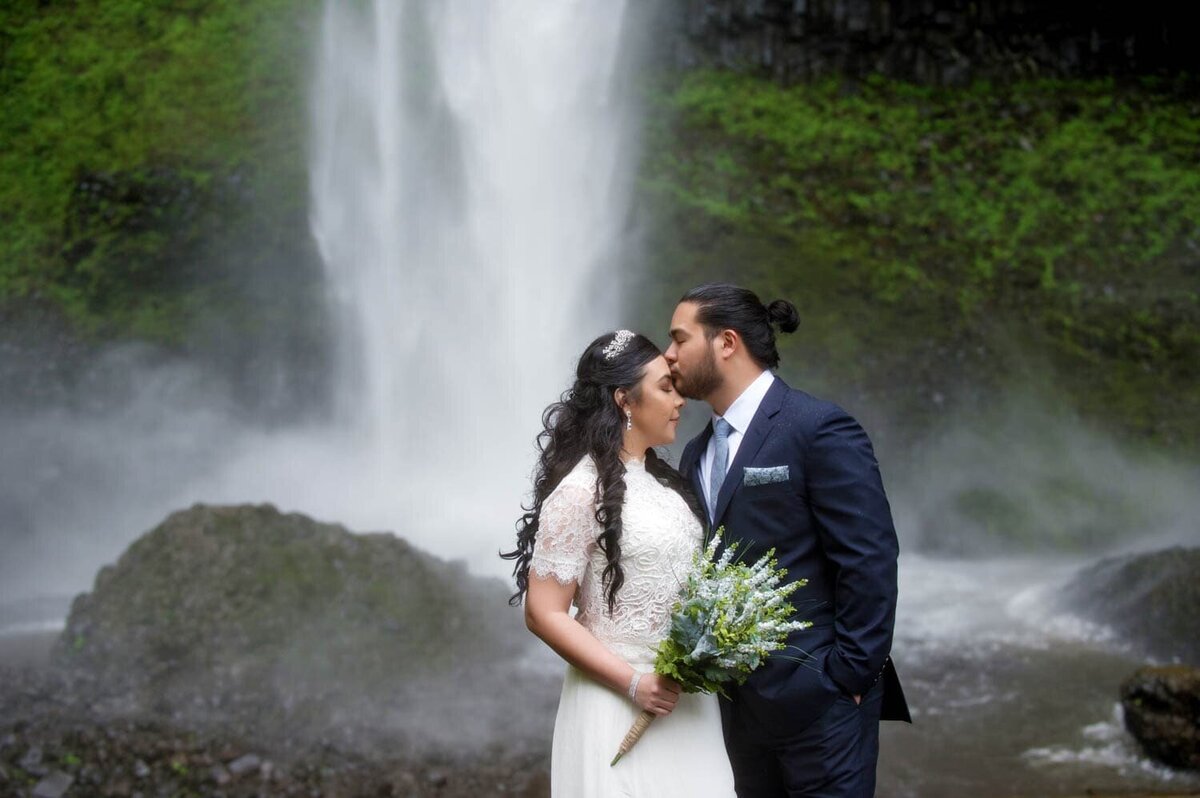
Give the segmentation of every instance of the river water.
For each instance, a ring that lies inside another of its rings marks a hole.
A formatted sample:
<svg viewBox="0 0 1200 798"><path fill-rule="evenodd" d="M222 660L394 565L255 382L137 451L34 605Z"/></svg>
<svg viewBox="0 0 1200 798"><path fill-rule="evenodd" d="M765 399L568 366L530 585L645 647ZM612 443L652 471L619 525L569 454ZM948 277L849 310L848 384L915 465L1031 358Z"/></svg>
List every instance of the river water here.
<svg viewBox="0 0 1200 798"><path fill-rule="evenodd" d="M914 724L883 723L878 794L881 798L936 798L1082 795L1087 790L1116 793L1133 791L1200 792L1200 777L1162 767L1142 756L1121 724L1117 693L1121 680L1147 661L1145 655L1104 627L1051 609L1055 590L1071 578L1078 566L1074 561L1039 558L990 559L985 561L949 560L907 553L900 560L900 600L893 653L913 714ZM28 637L61 628L68 598L62 597L11 603L0 608L0 638ZM550 695L561 666L548 651L534 651L528 665L546 678L536 683ZM546 695L513 697L518 701L545 705ZM541 718L547 736L551 717Z"/></svg>
<svg viewBox="0 0 1200 798"><path fill-rule="evenodd" d="M1144 654L1103 626L1054 610L1054 594L1078 569L1078 558L993 558L985 561L951 560L909 555L903 557L894 656L913 711L914 725L883 723L879 795L926 797L1080 795L1087 789L1117 792L1129 790L1200 790L1200 779L1156 765L1141 755L1131 737L1123 731L1117 699L1119 683L1147 660Z"/></svg>

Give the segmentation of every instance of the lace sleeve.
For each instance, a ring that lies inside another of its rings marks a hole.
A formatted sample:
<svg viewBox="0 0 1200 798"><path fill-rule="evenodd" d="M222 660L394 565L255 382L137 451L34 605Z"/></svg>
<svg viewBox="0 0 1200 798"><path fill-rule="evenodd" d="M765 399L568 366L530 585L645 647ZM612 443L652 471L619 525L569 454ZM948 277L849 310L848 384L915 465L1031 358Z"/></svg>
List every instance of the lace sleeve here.
<svg viewBox="0 0 1200 798"><path fill-rule="evenodd" d="M595 509L593 492L577 484L560 484L543 503L531 563L531 570L539 577L554 576L561 585L581 581L591 554L602 530L595 519Z"/></svg>

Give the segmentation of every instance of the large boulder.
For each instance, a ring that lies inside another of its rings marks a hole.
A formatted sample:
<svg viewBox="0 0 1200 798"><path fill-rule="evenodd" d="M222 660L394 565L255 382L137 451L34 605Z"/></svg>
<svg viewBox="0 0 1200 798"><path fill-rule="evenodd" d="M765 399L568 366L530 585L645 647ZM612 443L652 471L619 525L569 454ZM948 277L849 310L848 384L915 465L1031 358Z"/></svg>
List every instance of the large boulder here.
<svg viewBox="0 0 1200 798"><path fill-rule="evenodd" d="M1125 726L1137 740L1147 755L1165 764L1179 768L1200 769L1200 669L1186 666L1142 667L1121 685L1121 697Z"/></svg>
<svg viewBox="0 0 1200 798"><path fill-rule="evenodd" d="M1200 615L1196 611L1200 604L1200 548L1174 547L1160 551L1108 558L1082 569L1061 592L1060 601L1063 607L1094 622L1106 625L1123 638L1143 648L1145 653L1160 660L1200 664Z"/></svg>
<svg viewBox="0 0 1200 798"><path fill-rule="evenodd" d="M505 726L519 737L534 715L534 726L543 726L552 691L532 709L513 697L522 679L531 679L527 662L531 641L517 611L507 605L508 589L501 581L474 577L460 564L442 562L390 534L357 534L295 514L283 514L270 506L194 506L169 517L98 574L93 592L76 598L55 655L96 703L123 711L148 711L193 723L209 721L250 734L317 740L352 735L359 749L364 738L417 743L487 743Z"/></svg>

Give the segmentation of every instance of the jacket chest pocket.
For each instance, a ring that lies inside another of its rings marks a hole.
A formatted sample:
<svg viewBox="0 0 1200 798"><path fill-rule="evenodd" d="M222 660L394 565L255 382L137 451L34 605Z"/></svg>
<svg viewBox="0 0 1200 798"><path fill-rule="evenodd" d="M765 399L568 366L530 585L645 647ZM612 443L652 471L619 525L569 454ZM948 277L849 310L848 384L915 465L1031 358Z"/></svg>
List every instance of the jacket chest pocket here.
<svg viewBox="0 0 1200 798"><path fill-rule="evenodd" d="M780 509L799 509L805 507L806 503L790 481L777 482L753 485L743 485L739 492L741 499L756 510L773 508Z"/></svg>
<svg viewBox="0 0 1200 798"><path fill-rule="evenodd" d="M800 519L808 517L808 504L790 481L741 486L737 497L742 508L739 515L751 521L755 529L754 536L761 542L769 546L784 542L795 535Z"/></svg>

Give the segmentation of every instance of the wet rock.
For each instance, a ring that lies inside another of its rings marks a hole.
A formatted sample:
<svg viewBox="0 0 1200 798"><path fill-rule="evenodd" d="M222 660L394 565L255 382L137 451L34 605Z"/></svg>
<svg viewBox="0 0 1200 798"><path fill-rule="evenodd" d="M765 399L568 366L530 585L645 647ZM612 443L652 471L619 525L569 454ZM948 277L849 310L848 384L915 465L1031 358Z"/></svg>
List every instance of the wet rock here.
<svg viewBox="0 0 1200 798"><path fill-rule="evenodd" d="M78 783L83 784L98 785L104 782L104 773L99 767L89 764L83 767L79 773L78 778Z"/></svg>
<svg viewBox="0 0 1200 798"><path fill-rule="evenodd" d="M210 771L211 779L219 786L224 786L228 784L232 781L232 775L228 769L223 766L218 764L213 766Z"/></svg>
<svg viewBox="0 0 1200 798"><path fill-rule="evenodd" d="M17 763L21 769L30 774L36 776L43 776L49 771L43 764L43 751L41 747L37 746L31 746Z"/></svg>
<svg viewBox="0 0 1200 798"><path fill-rule="evenodd" d="M115 798L127 798L133 794L133 790L132 783L126 778L117 777L109 780L106 786L106 794Z"/></svg>
<svg viewBox="0 0 1200 798"><path fill-rule="evenodd" d="M0 797L30 798L35 781L17 769L16 759L33 746L43 751L45 763L68 751L84 764L77 773L63 767L67 776L75 775L64 796L109 796L120 798L196 795L247 798L254 796L438 796L442 798L469 798L500 793L498 785L504 785L503 794L542 798L548 795L548 750L525 754L504 753L496 749L457 756L439 754L428 757L391 749L383 759L364 758L360 753L326 746L275 752L249 745L244 737L186 731L161 720L103 718L86 714L84 709L77 707L16 719L16 742L1 759ZM235 779L224 762L251 763L258 758L257 769L248 769ZM51 773L42 788L47 794L62 787L62 776ZM136 761L146 766L145 777L135 780L133 772ZM0 702L10 685L0 680ZM100 761L102 751L109 764L92 766ZM12 716L0 716L1 725Z"/></svg>
<svg viewBox="0 0 1200 798"><path fill-rule="evenodd" d="M235 778L257 771L260 767L262 763L260 757L254 754L246 754L234 760L227 765L229 773Z"/></svg>
<svg viewBox="0 0 1200 798"><path fill-rule="evenodd" d="M1151 758L1175 768L1200 769L1200 669L1186 666L1140 668L1120 686L1125 726Z"/></svg>
<svg viewBox="0 0 1200 798"><path fill-rule="evenodd" d="M512 694L512 681L530 677L521 662L534 643L517 612L507 605L508 587L502 581L472 577L462 564L440 561L390 534L358 534L296 514L284 514L270 506L195 507L174 514L130 546L117 563L100 571L93 592L76 598L55 653L55 663L95 687L106 707L152 712L193 723L241 729L248 737L299 740L333 735L335 744L393 743L397 737L418 736L422 744L464 745L469 739L439 740L417 722L422 716L470 709L477 721L470 730L482 742L512 736L511 711L495 697Z"/></svg>
<svg viewBox="0 0 1200 798"><path fill-rule="evenodd" d="M392 774L388 780L388 785L393 795L409 795L417 792L417 779L411 772L404 770Z"/></svg>
<svg viewBox="0 0 1200 798"><path fill-rule="evenodd" d="M1061 592L1060 601L1062 607L1087 619L1112 628L1125 639L1140 645L1150 656L1167 661L1177 660L1189 664L1200 665L1200 614L1195 611L1200 605L1200 548L1174 547L1160 551L1109 558L1081 570Z"/></svg>
<svg viewBox="0 0 1200 798"><path fill-rule="evenodd" d="M31 794L32 798L61 798L71 786L74 780L72 776L58 770L52 772L35 785Z"/></svg>

